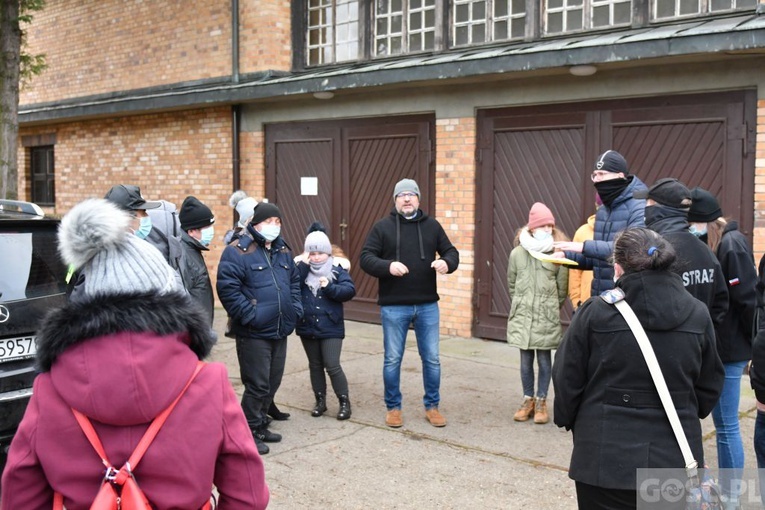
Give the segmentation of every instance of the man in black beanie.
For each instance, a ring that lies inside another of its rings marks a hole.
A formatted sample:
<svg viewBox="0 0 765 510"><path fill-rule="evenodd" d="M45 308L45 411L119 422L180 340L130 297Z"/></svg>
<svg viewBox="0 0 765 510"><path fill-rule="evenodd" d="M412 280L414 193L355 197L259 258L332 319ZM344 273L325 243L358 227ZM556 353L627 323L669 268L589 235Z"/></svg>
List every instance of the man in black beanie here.
<svg viewBox="0 0 765 510"><path fill-rule="evenodd" d="M212 326L214 315L214 297L208 270L202 252L209 251L209 246L214 236L214 225L215 219L211 209L194 196L187 196L182 205L179 214L182 232L181 236L182 252L183 253L179 269L185 287L191 298L200 304L206 312L206 317Z"/></svg>
<svg viewBox="0 0 765 510"><path fill-rule="evenodd" d="M231 319L231 333L235 335L240 374L245 389L242 398L242 407L260 454L267 454L270 449L265 443L280 442L282 437L268 430L267 413L282 379L286 359L287 336L293 332L298 321L303 315L299 274L288 246L281 237L281 212L274 203L261 202L254 209L252 218L237 240L224 249L218 268L217 285L218 296Z"/></svg>

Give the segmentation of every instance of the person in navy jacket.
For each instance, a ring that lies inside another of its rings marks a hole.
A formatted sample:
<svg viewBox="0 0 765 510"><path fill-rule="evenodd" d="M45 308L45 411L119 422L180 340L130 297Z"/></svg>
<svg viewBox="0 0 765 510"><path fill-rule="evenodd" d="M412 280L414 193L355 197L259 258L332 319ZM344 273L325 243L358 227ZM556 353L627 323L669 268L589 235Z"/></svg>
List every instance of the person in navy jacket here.
<svg viewBox="0 0 765 510"><path fill-rule="evenodd" d="M353 298L356 292L355 286L348 272L333 259L331 242L324 232L315 231L308 234L304 243L307 260L301 260L297 265L300 276L300 284L304 314L297 326L297 333L300 337L308 359L310 379L316 402L311 416L320 417L327 411L326 400L327 385L324 371L328 374L334 391L339 401L338 421L351 418L348 381L340 364L342 345L345 335L343 303Z"/></svg>
<svg viewBox="0 0 765 510"><path fill-rule="evenodd" d="M265 455L269 450L265 442L280 442L281 436L268 430L267 412L282 379L286 358L287 336L292 333L303 312L300 296L300 278L288 245L280 236L281 214L276 205L262 202L255 207L252 219L240 236L224 249L218 268L216 289L221 302L231 318L231 333L235 335L241 378L245 388L242 398L242 406L260 453Z"/></svg>

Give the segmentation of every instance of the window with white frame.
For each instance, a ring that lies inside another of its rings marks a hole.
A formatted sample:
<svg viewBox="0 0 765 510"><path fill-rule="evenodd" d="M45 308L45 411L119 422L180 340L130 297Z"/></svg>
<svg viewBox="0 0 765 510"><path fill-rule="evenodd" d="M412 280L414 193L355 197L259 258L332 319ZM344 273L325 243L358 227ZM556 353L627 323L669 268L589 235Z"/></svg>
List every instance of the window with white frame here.
<svg viewBox="0 0 765 510"><path fill-rule="evenodd" d="M652 20L657 21L689 16L743 9L754 9L757 5L757 0L652 0L651 13Z"/></svg>
<svg viewBox="0 0 765 510"><path fill-rule="evenodd" d="M374 13L374 56L387 56L413 52L430 51L435 50L438 33L436 20L437 16L437 0L375 0Z"/></svg>
<svg viewBox="0 0 765 510"><path fill-rule="evenodd" d="M306 45L308 65L328 64L355 60L359 59L360 36L359 13L359 0L308 0L307 17L307 36Z"/></svg>
<svg viewBox="0 0 765 510"><path fill-rule="evenodd" d="M545 0L545 20L544 33L549 35L580 31L590 29L594 29L628 25L631 23L632 7L632 0Z"/></svg>
<svg viewBox="0 0 765 510"><path fill-rule="evenodd" d="M452 15L453 42L455 46L472 45L519 38L523 38L525 34L525 0L454 0Z"/></svg>

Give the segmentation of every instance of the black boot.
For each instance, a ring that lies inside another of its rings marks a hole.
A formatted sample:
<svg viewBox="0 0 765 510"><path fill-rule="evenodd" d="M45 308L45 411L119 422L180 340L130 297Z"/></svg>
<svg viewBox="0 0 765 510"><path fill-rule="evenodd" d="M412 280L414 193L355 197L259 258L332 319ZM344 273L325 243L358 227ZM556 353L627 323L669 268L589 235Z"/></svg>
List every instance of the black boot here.
<svg viewBox="0 0 765 510"><path fill-rule="evenodd" d="M259 455L264 455L269 453L270 449L259 437L257 433L258 432L253 431L252 433L254 438Z"/></svg>
<svg viewBox="0 0 765 510"><path fill-rule="evenodd" d="M349 397L345 395L338 396L340 405L339 410L337 417L338 420L348 420L351 416L351 405L349 399Z"/></svg>
<svg viewBox="0 0 765 510"><path fill-rule="evenodd" d="M264 426L263 428L257 430L254 434L255 437L261 441L267 443L274 443L282 441L282 435L272 432Z"/></svg>
<svg viewBox="0 0 765 510"><path fill-rule="evenodd" d="M311 413L313 417L319 417L323 415L323 413L327 411L326 401L326 397L324 393L315 393L315 400L316 398L315 406Z"/></svg>
<svg viewBox="0 0 765 510"><path fill-rule="evenodd" d="M286 413L282 412L277 408L276 403L272 401L269 407L267 414L269 416L274 420L279 421L284 421L289 419L291 413Z"/></svg>

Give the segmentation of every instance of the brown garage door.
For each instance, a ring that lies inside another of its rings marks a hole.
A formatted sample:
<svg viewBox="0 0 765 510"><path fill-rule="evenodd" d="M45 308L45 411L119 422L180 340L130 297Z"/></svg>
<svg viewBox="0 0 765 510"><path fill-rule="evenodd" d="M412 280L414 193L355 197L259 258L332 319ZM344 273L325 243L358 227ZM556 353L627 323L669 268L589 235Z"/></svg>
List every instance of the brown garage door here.
<svg viewBox="0 0 765 510"><path fill-rule="evenodd" d="M433 213L434 167L431 135L434 131L434 118L430 116L403 116L356 120L266 125L267 196L279 204L284 216L284 236L297 254L301 252L306 228L314 221L320 221L327 226L330 239L345 251L352 263L351 274L357 288L357 296L345 306L346 319L379 322L379 309L377 305L377 281L362 271L359 264L359 256L368 232L376 221L389 213L393 206L392 191L396 182L405 177L416 178L423 194L421 204L423 210ZM302 178L317 178L317 195L305 195L301 190Z"/></svg>
<svg viewBox="0 0 765 510"><path fill-rule="evenodd" d="M588 177L597 155L607 149L616 149L626 157L632 172L648 185L663 177L677 177L691 187L701 185L720 197L725 215L739 220L743 231L751 236L753 216L755 93L738 92L536 107L480 111L478 117L480 159L477 170L481 200L477 206L478 229L476 274L477 304L474 334L479 337L504 339L510 302L506 282L507 261L516 230L526 223L529 208L535 201L542 201L550 207L566 233L571 236L593 211L594 189ZM565 323L569 317L568 310L562 315Z"/></svg>

